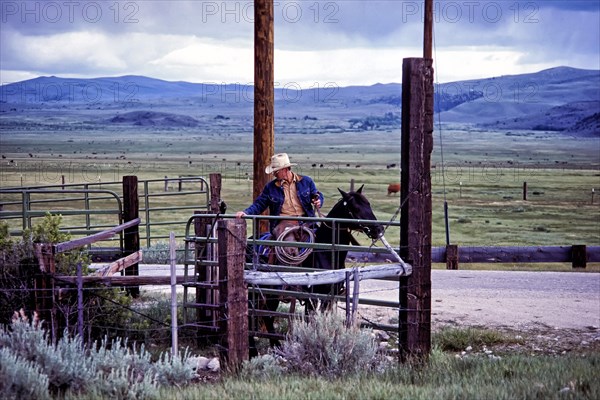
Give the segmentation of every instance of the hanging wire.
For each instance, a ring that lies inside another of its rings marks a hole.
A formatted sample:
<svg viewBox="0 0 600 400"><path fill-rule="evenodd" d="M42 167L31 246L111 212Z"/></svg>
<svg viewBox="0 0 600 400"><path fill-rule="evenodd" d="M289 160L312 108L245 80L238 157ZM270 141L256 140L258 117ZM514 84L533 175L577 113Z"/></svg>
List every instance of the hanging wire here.
<svg viewBox="0 0 600 400"><path fill-rule="evenodd" d="M450 233L449 229L448 206L446 194L447 192L445 178L445 173L444 152L442 136L441 119L441 113L439 110L437 114L438 120L438 126L440 146L442 179L443 190L444 208L445 233L446 237L446 245L450 245ZM434 52L434 71L436 84L439 85L437 62L437 51L435 31L435 25L432 29L433 44ZM434 95L434 105L435 103L435 93Z"/></svg>

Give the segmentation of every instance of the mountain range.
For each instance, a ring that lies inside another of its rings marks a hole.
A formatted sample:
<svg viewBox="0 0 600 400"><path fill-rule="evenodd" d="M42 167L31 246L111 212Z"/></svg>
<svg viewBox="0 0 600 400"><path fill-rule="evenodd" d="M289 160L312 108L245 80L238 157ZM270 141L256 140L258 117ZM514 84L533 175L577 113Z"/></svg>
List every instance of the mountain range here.
<svg viewBox="0 0 600 400"><path fill-rule="evenodd" d="M166 81L143 76L128 76L85 79L51 77L42 77L0 86L0 122L5 126L20 115L34 115L41 111L59 109L66 113L77 111L83 112L88 120L111 125L126 124L141 126L182 127L200 126L207 121L223 124L236 121L236 125L251 124L253 104L253 85L237 83L198 83ZM600 71L579 69L568 67L557 67L534 73L493 77L482 79L435 84L435 102L436 122L467 124L488 129L561 131L575 136L600 136ZM399 128L403 85L396 83L339 87L333 81L304 89L292 83L275 89L275 110L276 122L284 133L302 129L306 133Z"/></svg>

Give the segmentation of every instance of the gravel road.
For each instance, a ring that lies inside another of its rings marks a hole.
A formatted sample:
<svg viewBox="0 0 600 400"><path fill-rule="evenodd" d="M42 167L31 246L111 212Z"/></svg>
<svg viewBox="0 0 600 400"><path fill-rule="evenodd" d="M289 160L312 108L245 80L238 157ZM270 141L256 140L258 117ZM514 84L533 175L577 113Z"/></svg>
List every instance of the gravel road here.
<svg viewBox="0 0 600 400"><path fill-rule="evenodd" d="M474 325L521 328L534 324L560 329L600 329L600 273L568 272L536 272L445 270L433 269L432 274L432 325L447 324ZM398 282L375 280L360 281L360 297L393 301L398 301ZM139 272L143 275L169 275L168 265L142 265ZM380 318L397 316L397 311L384 311L379 307L376 312ZM182 275L183 271L180 265L176 274ZM361 306L359 311L363 311L368 306ZM145 287L155 290L159 287ZM170 290L165 286L161 290Z"/></svg>
<svg viewBox="0 0 600 400"><path fill-rule="evenodd" d="M499 326L524 328L531 324L541 324L558 329L587 329L600 327L600 273L566 272L543 272L432 270L432 321L434 325L448 323L466 325ZM361 297L392 300L398 300L397 283L371 280L361 282Z"/></svg>

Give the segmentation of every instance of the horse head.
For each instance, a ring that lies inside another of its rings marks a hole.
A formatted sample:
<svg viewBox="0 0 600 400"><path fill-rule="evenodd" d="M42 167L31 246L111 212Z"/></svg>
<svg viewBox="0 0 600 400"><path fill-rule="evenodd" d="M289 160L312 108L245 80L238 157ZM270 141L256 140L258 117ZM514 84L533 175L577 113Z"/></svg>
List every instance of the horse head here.
<svg viewBox="0 0 600 400"><path fill-rule="evenodd" d="M377 221L370 204L366 197L362 194L363 184L359 189L353 192L345 192L338 188L338 190L342 196L342 200L336 205L340 207L338 212L341 214L336 217L358 220L366 220ZM360 230L373 240L378 239L383 235L384 231L382 226L377 224L363 224L358 222L345 224L345 226L352 230Z"/></svg>

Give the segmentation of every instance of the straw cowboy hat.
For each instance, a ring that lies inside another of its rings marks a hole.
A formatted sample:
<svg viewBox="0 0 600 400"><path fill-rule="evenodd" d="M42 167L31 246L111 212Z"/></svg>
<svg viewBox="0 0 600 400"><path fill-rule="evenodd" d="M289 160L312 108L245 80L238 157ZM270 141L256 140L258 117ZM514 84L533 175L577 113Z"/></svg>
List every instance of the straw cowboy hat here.
<svg viewBox="0 0 600 400"><path fill-rule="evenodd" d="M277 171L297 164L293 163L290 163L289 157L288 157L287 153L281 153L275 155L271 157L271 164L266 167L265 171L268 175Z"/></svg>

